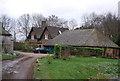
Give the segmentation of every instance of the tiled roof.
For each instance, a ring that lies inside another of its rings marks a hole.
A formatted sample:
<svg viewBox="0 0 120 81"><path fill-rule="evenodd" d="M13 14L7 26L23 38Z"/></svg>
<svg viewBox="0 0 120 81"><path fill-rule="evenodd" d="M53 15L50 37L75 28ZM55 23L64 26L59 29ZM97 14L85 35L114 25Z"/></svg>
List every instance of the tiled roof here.
<svg viewBox="0 0 120 81"><path fill-rule="evenodd" d="M62 28L50 26L48 26L46 27L32 27L33 31L34 31L37 38L38 40L40 38L42 34L45 29L46 28L47 28L50 33L51 37L53 38L61 33L58 32L61 31L62 32L69 29L65 28ZM28 37L29 37L29 36L28 35Z"/></svg>
<svg viewBox="0 0 120 81"><path fill-rule="evenodd" d="M60 34L59 31L64 32L64 31L69 29L65 28L62 28L50 26L47 27L47 28L50 33L50 34L52 37L53 38Z"/></svg>
<svg viewBox="0 0 120 81"><path fill-rule="evenodd" d="M113 47L118 47L118 45L117 45L108 38L106 37L95 29L84 29L82 30L69 30L64 32L53 39L45 43L45 45L50 46L52 46L56 44L66 45L77 46L98 46Z"/></svg>
<svg viewBox="0 0 120 81"><path fill-rule="evenodd" d="M34 31L37 38L40 38L41 34L43 33L44 29L43 27L33 27L33 31Z"/></svg>

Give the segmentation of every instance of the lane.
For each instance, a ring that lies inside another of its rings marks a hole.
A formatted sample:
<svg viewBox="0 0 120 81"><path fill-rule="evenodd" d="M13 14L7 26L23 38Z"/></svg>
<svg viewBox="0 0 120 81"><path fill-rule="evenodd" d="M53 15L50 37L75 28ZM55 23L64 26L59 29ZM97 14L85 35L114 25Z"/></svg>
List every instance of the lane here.
<svg viewBox="0 0 120 81"><path fill-rule="evenodd" d="M29 53L20 52L18 53L24 55L24 56L17 59L11 60L7 60L3 61L2 66L2 79L31 79L33 74L33 64L36 59L39 58L46 56L48 56L48 54L39 54Z"/></svg>
<svg viewBox="0 0 120 81"><path fill-rule="evenodd" d="M36 58L32 58L27 60L23 62L22 62L18 65L16 67L15 72L17 73L13 73L15 74L10 78L13 79L31 79L32 78L33 70L33 62L34 62Z"/></svg>

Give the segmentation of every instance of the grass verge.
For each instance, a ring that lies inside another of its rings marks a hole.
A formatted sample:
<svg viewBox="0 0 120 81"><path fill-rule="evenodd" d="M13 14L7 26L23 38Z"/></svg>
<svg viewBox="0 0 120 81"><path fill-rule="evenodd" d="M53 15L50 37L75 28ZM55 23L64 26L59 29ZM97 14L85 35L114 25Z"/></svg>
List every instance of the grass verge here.
<svg viewBox="0 0 120 81"><path fill-rule="evenodd" d="M85 57L72 57L68 60L54 59L51 57L44 57L46 58L38 59L37 62L33 65L35 65L34 68L34 74L33 79L105 79L118 78L118 60L114 59L101 58ZM50 60L50 64L49 62Z"/></svg>
<svg viewBox="0 0 120 81"><path fill-rule="evenodd" d="M2 60L11 59L19 57L21 55L2 55Z"/></svg>

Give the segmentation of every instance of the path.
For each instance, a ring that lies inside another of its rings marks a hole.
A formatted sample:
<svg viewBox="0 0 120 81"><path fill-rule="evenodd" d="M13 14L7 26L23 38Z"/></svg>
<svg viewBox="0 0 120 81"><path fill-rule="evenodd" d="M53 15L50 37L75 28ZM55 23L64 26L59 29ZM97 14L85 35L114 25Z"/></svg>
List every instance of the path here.
<svg viewBox="0 0 120 81"><path fill-rule="evenodd" d="M31 53L17 52L18 53L23 55L25 56L12 60L6 60L2 62L2 78L5 79L31 79L33 74L33 65L34 61L38 58L40 58L44 56L47 56L49 54L37 54Z"/></svg>

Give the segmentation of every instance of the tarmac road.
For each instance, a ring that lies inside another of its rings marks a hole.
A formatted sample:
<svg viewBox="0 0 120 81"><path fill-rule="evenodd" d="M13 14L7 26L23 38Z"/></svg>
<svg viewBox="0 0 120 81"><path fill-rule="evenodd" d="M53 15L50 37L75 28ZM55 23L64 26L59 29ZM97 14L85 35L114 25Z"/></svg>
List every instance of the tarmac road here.
<svg viewBox="0 0 120 81"><path fill-rule="evenodd" d="M32 79L33 71L33 64L37 58L41 58L42 57L50 55L48 54L39 54L29 53L19 52L15 51L15 52L20 54L24 56L23 57L17 58L13 60L6 60L2 61L2 79Z"/></svg>

